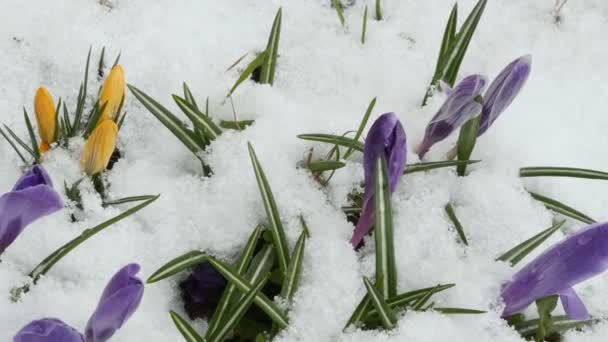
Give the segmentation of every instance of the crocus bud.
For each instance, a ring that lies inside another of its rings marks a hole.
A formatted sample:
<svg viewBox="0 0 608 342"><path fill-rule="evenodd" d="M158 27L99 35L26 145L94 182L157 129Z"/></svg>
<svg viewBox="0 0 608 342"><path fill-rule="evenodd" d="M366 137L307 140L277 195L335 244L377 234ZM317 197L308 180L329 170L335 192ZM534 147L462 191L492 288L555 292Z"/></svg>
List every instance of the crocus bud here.
<svg viewBox="0 0 608 342"><path fill-rule="evenodd" d="M531 69L531 55L526 55L515 60L505 67L497 77L493 80L484 96L478 136L481 136L493 123L497 118L513 101L523 87L527 80Z"/></svg>
<svg viewBox="0 0 608 342"><path fill-rule="evenodd" d="M47 318L33 321L21 329L13 338L13 342L83 342L84 340L82 335L78 331L61 321L56 319Z"/></svg>
<svg viewBox="0 0 608 342"><path fill-rule="evenodd" d="M86 174L91 176L102 172L107 166L111 156L115 148L118 132L118 128L115 122L111 120L104 120L95 128L85 144L81 160L81 167Z"/></svg>
<svg viewBox="0 0 608 342"><path fill-rule="evenodd" d="M39 134L41 140L40 149L41 152L45 152L50 149L50 145L53 141L54 143L56 123L56 116L55 105L52 97L48 90L44 87L40 87L35 94L34 104Z"/></svg>
<svg viewBox="0 0 608 342"><path fill-rule="evenodd" d="M393 113L385 113L376 120L370 129L367 137L365 141L364 152L364 166L365 190L362 213L355 229L351 242L354 247L358 246L361 241L371 228L372 222L374 218L374 203L373 198L375 191L374 187L375 165L382 153L387 161L389 177L389 188L392 193L394 191L403 173L405 166L407 150L405 132L397 116Z"/></svg>
<svg viewBox="0 0 608 342"><path fill-rule="evenodd" d="M222 275L212 266L208 263L202 263L194 268L192 273L180 285L186 308L186 310L190 309L200 315L209 317L215 310L220 300L226 286L226 281Z"/></svg>
<svg viewBox="0 0 608 342"><path fill-rule="evenodd" d="M58 193L54 190L50 178L44 169L40 166L36 165L17 181L13 190L0 196L0 255L17 238L27 225L42 217L57 211L63 207L62 201Z"/></svg>
<svg viewBox="0 0 608 342"><path fill-rule="evenodd" d="M608 222L591 225L549 248L514 275L512 280L503 287L501 295L506 305L502 317L510 316L523 310L536 300L547 296L559 294L564 310L570 319L581 320L588 319L588 314L584 304L575 292L573 286L605 271L608 267Z"/></svg>
<svg viewBox="0 0 608 342"><path fill-rule="evenodd" d="M125 93L125 86L126 84L123 69L121 65L115 65L112 69L104 83L104 84L101 90L99 101L99 106L103 106L105 103L105 107L100 117L100 124L104 120L115 120L121 103Z"/></svg>
<svg viewBox="0 0 608 342"><path fill-rule="evenodd" d="M470 75L462 80L457 86L452 89L447 90L448 97L435 115L426 127L425 135L423 140L417 149L417 153L422 160L424 156L434 144L446 138L455 130L470 119L480 114L482 106L477 98L485 87L486 81L485 77L478 75Z"/></svg>
<svg viewBox="0 0 608 342"><path fill-rule="evenodd" d="M136 310L140 303L143 296L144 288L143 282L136 275L140 270L139 264L129 264L117 272L108 283L101 297L97 307L87 324L85 331L86 342L103 342L109 340L119 328L120 329Z"/></svg>

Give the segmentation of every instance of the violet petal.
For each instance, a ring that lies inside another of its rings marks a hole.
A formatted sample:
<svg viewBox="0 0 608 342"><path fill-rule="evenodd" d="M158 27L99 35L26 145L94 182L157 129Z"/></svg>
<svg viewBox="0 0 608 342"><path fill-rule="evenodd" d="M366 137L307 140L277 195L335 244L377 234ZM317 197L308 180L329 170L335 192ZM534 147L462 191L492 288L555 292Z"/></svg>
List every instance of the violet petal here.
<svg viewBox="0 0 608 342"><path fill-rule="evenodd" d="M23 327L13 338L13 342L83 342L83 336L78 331L61 321L56 319L48 318L46 319L36 320Z"/></svg>

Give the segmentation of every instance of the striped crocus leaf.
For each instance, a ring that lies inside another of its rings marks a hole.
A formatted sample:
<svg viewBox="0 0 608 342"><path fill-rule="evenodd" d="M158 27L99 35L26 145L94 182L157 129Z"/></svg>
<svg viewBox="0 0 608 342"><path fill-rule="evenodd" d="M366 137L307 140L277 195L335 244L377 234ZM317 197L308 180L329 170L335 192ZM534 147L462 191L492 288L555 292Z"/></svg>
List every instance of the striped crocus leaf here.
<svg viewBox="0 0 608 342"><path fill-rule="evenodd" d="M352 147L356 151L363 152L364 145L362 142L355 140L351 138L331 134L315 133L309 134L301 134L296 137L305 140L327 143L340 146L349 148Z"/></svg>
<svg viewBox="0 0 608 342"><path fill-rule="evenodd" d="M554 233L561 228L565 221L561 221L527 240L523 242L501 255L497 260L508 262L513 266L517 264L520 261L527 255L546 240Z"/></svg>
<svg viewBox="0 0 608 342"><path fill-rule="evenodd" d="M372 111L377 101L375 96L370 102L362 119L356 133L354 138L351 140L351 144L348 149L344 156L344 159L348 159L356 149L356 145L363 132L363 131L366 126Z"/></svg>
<svg viewBox="0 0 608 342"><path fill-rule="evenodd" d="M462 242L466 245L468 245L468 243L462 225L457 217L455 212L451 203L449 203L445 206L445 210L448 216L452 222Z"/></svg>
<svg viewBox="0 0 608 342"><path fill-rule="evenodd" d="M438 285L433 287L424 288L411 291L386 299L387 303L392 310L396 312L406 308L407 307L413 305L413 303L428 295L428 293L433 293L435 294L453 287L456 285L454 284L446 284L442 285ZM374 308L370 308L370 310L366 313L364 321L368 321L372 319L377 316L377 312Z"/></svg>
<svg viewBox="0 0 608 342"><path fill-rule="evenodd" d="M592 224L597 222L590 217L578 211L573 208L553 199L539 194L534 192L529 191L529 192L533 198L542 203L543 203L546 208L555 212L574 219L582 222L588 224Z"/></svg>
<svg viewBox="0 0 608 342"><path fill-rule="evenodd" d="M203 342L206 340L201 336L200 336L190 324L178 314L174 311L170 311L170 315L175 325L178 330L182 335L187 342Z"/></svg>
<svg viewBox="0 0 608 342"><path fill-rule="evenodd" d="M280 7L275 17L269 37L266 49L265 50L266 55L262 64L260 74L259 83L264 84L268 84L273 85L276 68L281 28L282 14L282 10Z"/></svg>
<svg viewBox="0 0 608 342"><path fill-rule="evenodd" d="M458 139L457 151L458 155L458 160L461 161L469 160L477 140L479 128L480 120L480 116L471 119L464 124L461 128L460 133ZM463 163L457 166L457 172L459 176L464 176L466 172L467 163Z"/></svg>
<svg viewBox="0 0 608 342"><path fill-rule="evenodd" d="M190 103L187 100L176 95L173 95L173 99L182 111L192 122L195 127L203 132L208 140L213 140L217 138L223 131L207 116Z"/></svg>
<svg viewBox="0 0 608 342"><path fill-rule="evenodd" d="M455 166L457 167L463 164L469 165L474 164L480 162L480 160L446 160L448 161L428 162L424 162L409 164L406 167L404 174L426 171L441 168L451 167Z"/></svg>
<svg viewBox="0 0 608 342"><path fill-rule="evenodd" d="M254 71L258 68L263 65L267 58L267 53L264 51L256 56L256 58L248 64L239 77L226 96L227 97L231 96L240 84L249 78L250 78Z"/></svg>
<svg viewBox="0 0 608 342"><path fill-rule="evenodd" d="M297 289L302 271L302 265L304 254L305 243L308 236L308 230L302 217L301 220L303 226L303 230L295 245L291 258L281 290L281 296L287 300L291 300Z"/></svg>
<svg viewBox="0 0 608 342"><path fill-rule="evenodd" d="M397 272L395 264L393 232L393 221L390 194L387 165L383 155L376 161L375 184L376 191L374 196L375 202L375 219L374 232L376 252L376 277L383 279L381 286L381 292L384 298L389 298L397 295Z"/></svg>
<svg viewBox="0 0 608 342"><path fill-rule="evenodd" d="M364 277L363 280L369 297L371 302L375 308L383 324L386 329L393 329L397 322L396 314L394 312L389 306L384 299L384 297L381 292L377 290L367 277Z"/></svg>
<svg viewBox="0 0 608 342"><path fill-rule="evenodd" d="M154 283L166 278L182 272L191 268L206 261L208 256L205 252L197 251L191 251L176 258L170 261L161 267L156 271L145 281L149 284Z"/></svg>
<svg viewBox="0 0 608 342"><path fill-rule="evenodd" d="M608 180L608 173L606 172L588 169L565 167L548 167L543 166L539 167L524 167L520 169L520 177L541 177L545 176L558 177L565 177L582 178L593 179Z"/></svg>
<svg viewBox="0 0 608 342"><path fill-rule="evenodd" d="M343 162L337 161L328 160L330 161L314 161L307 164L308 169L309 169L313 172L319 172L336 170L341 168L347 165Z"/></svg>

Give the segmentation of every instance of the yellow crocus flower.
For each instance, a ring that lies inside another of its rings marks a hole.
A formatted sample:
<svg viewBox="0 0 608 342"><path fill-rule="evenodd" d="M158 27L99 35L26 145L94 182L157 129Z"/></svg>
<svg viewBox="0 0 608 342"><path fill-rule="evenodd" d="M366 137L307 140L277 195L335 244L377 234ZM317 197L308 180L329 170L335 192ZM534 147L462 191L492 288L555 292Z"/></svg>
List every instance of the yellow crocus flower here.
<svg viewBox="0 0 608 342"><path fill-rule="evenodd" d="M93 131L86 143L82 154L81 163L81 167L86 174L91 176L102 172L107 166L115 148L118 132L118 128L115 122L111 120L103 120Z"/></svg>
<svg viewBox="0 0 608 342"><path fill-rule="evenodd" d="M50 149L50 145L54 140L56 121L55 105L52 97L48 90L44 87L40 87L35 94L34 104L39 135L41 140L40 149L41 152L45 152Z"/></svg>
<svg viewBox="0 0 608 342"><path fill-rule="evenodd" d="M121 65L115 65L112 69L105 82L101 90L99 100L99 106L106 105L100 117L99 122L100 123L107 119L114 120L116 119L120 105L125 93L125 86L126 84L124 75L124 71Z"/></svg>

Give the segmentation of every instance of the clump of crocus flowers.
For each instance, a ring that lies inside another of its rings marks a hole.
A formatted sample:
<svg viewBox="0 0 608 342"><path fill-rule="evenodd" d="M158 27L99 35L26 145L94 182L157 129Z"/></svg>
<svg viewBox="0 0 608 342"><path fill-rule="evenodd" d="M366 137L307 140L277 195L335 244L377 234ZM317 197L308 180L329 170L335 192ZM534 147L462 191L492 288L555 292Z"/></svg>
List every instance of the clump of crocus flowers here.
<svg viewBox="0 0 608 342"><path fill-rule="evenodd" d="M0 254L2 254L9 245L13 243L18 236L22 233L25 227L36 220L59 210L63 207L63 203L58 193L54 190L52 182L46 171L41 166L35 165L18 180L12 190L0 196Z"/></svg>
<svg viewBox="0 0 608 342"><path fill-rule="evenodd" d="M492 82L483 96L481 94L486 82L484 77L480 75L472 75L465 78L453 89L446 88L447 98L437 113L431 120L427 126L423 140L418 147L416 151L421 160L434 144L446 138L455 130L467 121L480 115L480 122L477 136L481 136L485 132L513 101L525 84L529 75L531 67L531 56L527 55L518 58L506 66Z"/></svg>
<svg viewBox="0 0 608 342"><path fill-rule="evenodd" d="M374 184L375 169L376 161L383 154L387 162L389 178L389 191L394 191L403 173L405 168L407 148L406 143L406 137L404 129L395 113L385 113L378 118L371 127L365 140L364 153L364 178L365 188L362 211L351 240L352 247L357 247L361 242L366 234L371 230L374 219L374 195L375 191Z"/></svg>
<svg viewBox="0 0 608 342"><path fill-rule="evenodd" d="M103 291L97 307L91 316L85 328L84 334L60 320L53 318L47 318L33 321L22 328L13 338L13 342L101 342L108 341L125 323L137 309L143 296L144 290L143 282L136 275L140 270L139 264L129 264L118 271L111 279Z"/></svg>

